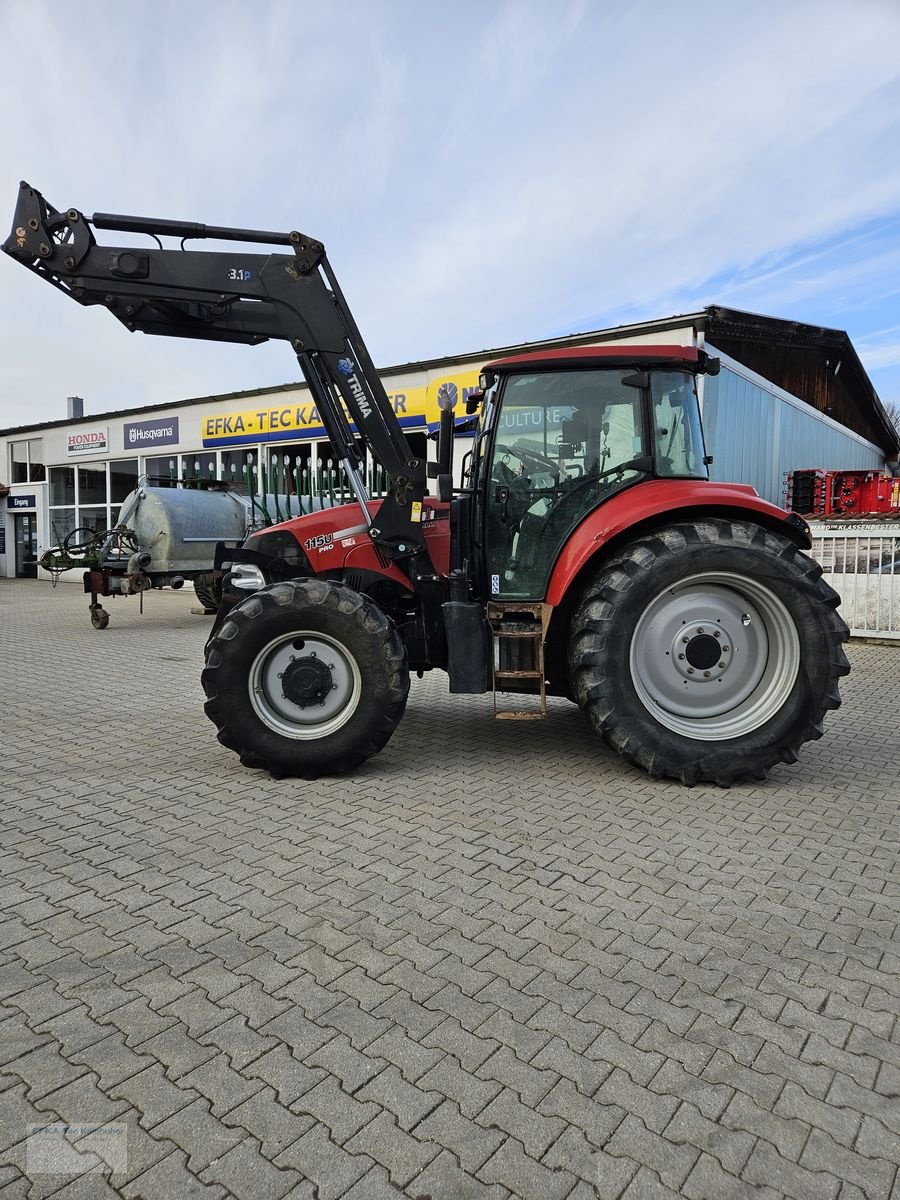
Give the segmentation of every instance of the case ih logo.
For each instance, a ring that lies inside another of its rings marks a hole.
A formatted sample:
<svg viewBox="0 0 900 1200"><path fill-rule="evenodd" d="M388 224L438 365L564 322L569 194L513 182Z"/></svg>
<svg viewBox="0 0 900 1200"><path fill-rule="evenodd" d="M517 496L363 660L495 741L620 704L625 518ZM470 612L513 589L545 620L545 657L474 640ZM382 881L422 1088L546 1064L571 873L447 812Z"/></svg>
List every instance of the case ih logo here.
<svg viewBox="0 0 900 1200"><path fill-rule="evenodd" d="M67 435L67 453L70 455L88 453L105 453L108 449L108 429L98 429L74 432Z"/></svg>

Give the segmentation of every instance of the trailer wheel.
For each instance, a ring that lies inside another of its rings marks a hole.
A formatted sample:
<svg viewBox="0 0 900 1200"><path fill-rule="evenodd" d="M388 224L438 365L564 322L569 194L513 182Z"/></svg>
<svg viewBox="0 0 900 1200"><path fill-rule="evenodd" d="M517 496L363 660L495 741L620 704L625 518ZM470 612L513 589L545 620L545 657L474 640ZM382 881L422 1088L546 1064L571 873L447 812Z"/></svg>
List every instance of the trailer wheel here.
<svg viewBox="0 0 900 1200"><path fill-rule="evenodd" d="M193 587L198 601L207 613L217 613L222 597L222 585L223 573L216 571L202 573L193 579Z"/></svg>
<svg viewBox="0 0 900 1200"><path fill-rule="evenodd" d="M107 628L109 623L109 613L99 605L90 605L90 617L92 626L99 631Z"/></svg>
<svg viewBox="0 0 900 1200"><path fill-rule="evenodd" d="M217 727L220 742L240 755L244 765L268 770L275 777L294 776L310 779L326 774L344 774L384 748L403 714L410 685L405 650L392 623L370 599L342 585L316 580L293 580L259 590L233 609L209 643L202 681L207 698L204 710Z"/></svg>
<svg viewBox="0 0 900 1200"><path fill-rule="evenodd" d="M748 779L764 779L771 765L795 762L801 745L822 735L825 713L840 706L838 680L851 669L842 647L850 632L835 610L841 599L821 578L821 568L785 537L749 522L704 517L693 524L672 525L634 541L603 567L589 585L573 619L569 643L569 671L576 699L597 732L621 755L656 777L674 777L689 785L705 781L725 786Z"/></svg>

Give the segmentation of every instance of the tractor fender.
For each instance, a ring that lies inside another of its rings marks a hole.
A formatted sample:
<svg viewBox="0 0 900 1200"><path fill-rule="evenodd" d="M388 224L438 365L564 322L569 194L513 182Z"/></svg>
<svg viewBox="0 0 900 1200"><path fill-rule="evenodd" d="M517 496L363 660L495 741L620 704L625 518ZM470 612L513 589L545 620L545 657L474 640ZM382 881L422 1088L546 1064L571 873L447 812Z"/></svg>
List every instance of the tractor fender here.
<svg viewBox="0 0 900 1200"><path fill-rule="evenodd" d="M557 606L565 599L571 586L587 564L599 554L659 524L711 515L738 515L783 533L805 550L811 545L808 528L802 519L761 498L751 486L733 483L716 483L687 479L683 480L654 480L635 485L596 508L572 532L557 559L551 574L546 600L549 605Z"/></svg>

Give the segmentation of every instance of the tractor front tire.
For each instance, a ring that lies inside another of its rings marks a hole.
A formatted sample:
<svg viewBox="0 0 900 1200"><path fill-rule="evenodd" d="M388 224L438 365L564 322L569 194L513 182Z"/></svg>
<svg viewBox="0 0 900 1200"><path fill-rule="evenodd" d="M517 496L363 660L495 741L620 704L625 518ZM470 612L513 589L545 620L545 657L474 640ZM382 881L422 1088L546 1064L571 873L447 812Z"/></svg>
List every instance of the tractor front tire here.
<svg viewBox="0 0 900 1200"><path fill-rule="evenodd" d="M763 780L774 764L794 762L803 743L822 736L825 713L840 706L838 680L851 669L842 647L850 633L836 612L840 596L821 579L822 569L786 537L748 521L701 517L694 523L673 524L634 540L603 566L589 584L574 615L569 638L569 674L575 698L593 726L617 752L655 777L673 777L688 785L707 781L724 787L746 780Z"/></svg>
<svg viewBox="0 0 900 1200"><path fill-rule="evenodd" d="M207 697L205 711L218 729L219 742L239 754L243 765L267 770L275 777L311 778L349 772L384 747L403 715L410 685L405 650L392 623L370 599L343 585L308 579L279 583L255 592L233 610L209 642L202 682Z"/></svg>

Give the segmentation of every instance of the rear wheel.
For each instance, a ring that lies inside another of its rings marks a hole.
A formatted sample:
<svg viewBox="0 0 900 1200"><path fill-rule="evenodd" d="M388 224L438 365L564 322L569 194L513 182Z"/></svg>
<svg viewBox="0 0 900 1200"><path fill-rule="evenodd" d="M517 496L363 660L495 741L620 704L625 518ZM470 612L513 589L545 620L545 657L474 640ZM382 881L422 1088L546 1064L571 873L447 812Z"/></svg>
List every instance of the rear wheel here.
<svg viewBox="0 0 900 1200"><path fill-rule="evenodd" d="M703 780L725 785L748 779L763 779L772 764L795 761L802 743L821 736L825 712L839 706L838 678L850 670L842 645L849 633L836 612L840 597L821 578L821 568L784 537L747 522L705 518L693 524L679 524L638 539L602 568L589 586L573 620L569 649L569 671L576 699L597 731L620 753L655 776L671 776L689 785Z"/></svg>
<svg viewBox="0 0 900 1200"><path fill-rule="evenodd" d="M317 580L294 580L262 589L234 608L209 642L202 680L207 697L205 711L218 728L219 741L239 754L244 765L268 769L273 775L309 778L349 771L383 748L404 713L409 682L405 651L393 625L370 599L344 586Z"/></svg>

